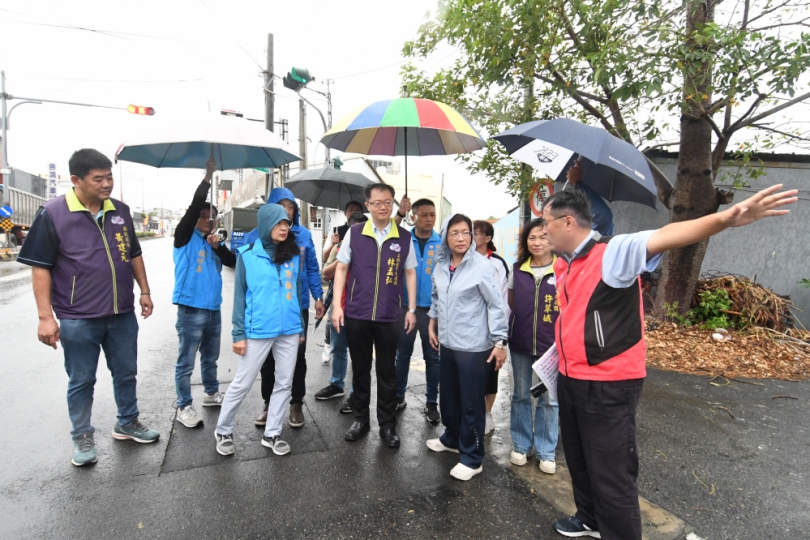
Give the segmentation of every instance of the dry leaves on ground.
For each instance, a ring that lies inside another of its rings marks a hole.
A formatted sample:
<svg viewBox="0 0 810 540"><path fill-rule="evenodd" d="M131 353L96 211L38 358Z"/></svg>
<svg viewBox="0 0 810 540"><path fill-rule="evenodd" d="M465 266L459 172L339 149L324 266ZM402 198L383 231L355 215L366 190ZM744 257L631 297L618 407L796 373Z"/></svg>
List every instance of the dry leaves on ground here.
<svg viewBox="0 0 810 540"><path fill-rule="evenodd" d="M755 328L749 331L732 332L732 340L723 342L712 340L712 330L702 330L696 327L678 327L675 323L647 320L647 364L661 369L692 374L749 378L773 378L796 381L810 379L810 335L806 332L789 331L790 335L784 334L765 328Z"/></svg>

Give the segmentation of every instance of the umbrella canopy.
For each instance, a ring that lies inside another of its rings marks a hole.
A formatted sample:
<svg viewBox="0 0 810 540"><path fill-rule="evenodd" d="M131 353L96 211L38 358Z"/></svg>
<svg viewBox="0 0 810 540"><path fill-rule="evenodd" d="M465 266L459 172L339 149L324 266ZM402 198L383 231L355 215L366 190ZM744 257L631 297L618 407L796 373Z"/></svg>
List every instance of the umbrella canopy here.
<svg viewBox="0 0 810 540"><path fill-rule="evenodd" d="M486 142L463 116L446 104L426 99L410 98L400 98L376 102L356 110L344 118L325 134L321 141L325 146L339 151L371 155L386 155L391 156L410 155L414 156L447 155L471 152L485 148Z"/></svg>
<svg viewBox="0 0 810 540"><path fill-rule="evenodd" d="M209 115L190 121L177 121L154 128L147 134L124 143L116 154L117 159L149 165L160 168L189 168L204 169L206 161L213 156L217 163L217 170L252 168L274 168L301 159L285 141L259 124L241 119L222 116Z"/></svg>
<svg viewBox="0 0 810 540"><path fill-rule="evenodd" d="M329 167L330 168L308 169L301 171L285 182L285 186L298 198L316 206L342 209L351 201L364 201L364 187L374 183L362 174L343 171Z"/></svg>
<svg viewBox="0 0 810 540"><path fill-rule="evenodd" d="M328 147L339 151L371 155L405 156L405 188L407 196L407 156L448 155L473 152L485 148L486 142L463 116L446 104L426 99L412 98L399 98L377 102L356 110L341 120L322 137L321 143Z"/></svg>
<svg viewBox="0 0 810 540"><path fill-rule="evenodd" d="M536 120L520 125L497 135L493 138L504 145L512 157L530 165L539 172L557 180L564 179L565 173L576 157L582 157L583 181L605 199L635 202L656 208L657 191L650 168L645 157L637 148L602 129L586 125L570 119Z"/></svg>

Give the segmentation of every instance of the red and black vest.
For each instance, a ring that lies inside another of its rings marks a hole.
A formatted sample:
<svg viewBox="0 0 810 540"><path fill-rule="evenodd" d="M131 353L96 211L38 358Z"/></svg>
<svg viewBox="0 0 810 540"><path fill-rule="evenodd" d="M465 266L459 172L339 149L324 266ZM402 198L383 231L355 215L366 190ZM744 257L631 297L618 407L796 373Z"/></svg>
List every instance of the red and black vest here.
<svg viewBox="0 0 810 540"><path fill-rule="evenodd" d="M560 314L556 322L555 335L558 352L560 356L560 373L575 379L599 381L616 381L642 378L646 376L646 350L644 338L643 309L640 280L626 288L613 288L602 280L602 260L610 238L604 237L600 240L591 239L577 256L570 263L559 257L554 266L560 310Z"/></svg>

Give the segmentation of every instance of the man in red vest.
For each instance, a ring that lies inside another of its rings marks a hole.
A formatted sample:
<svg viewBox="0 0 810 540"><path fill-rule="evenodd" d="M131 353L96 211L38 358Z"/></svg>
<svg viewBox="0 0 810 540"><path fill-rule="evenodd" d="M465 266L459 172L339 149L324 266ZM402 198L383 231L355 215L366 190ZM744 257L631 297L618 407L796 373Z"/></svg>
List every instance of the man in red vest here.
<svg viewBox="0 0 810 540"><path fill-rule="evenodd" d="M787 214L781 207L796 201L797 190L779 193L780 184L761 191L750 198L723 211L693 220L671 223L660 229L604 238L591 229L592 217L588 197L579 190L562 191L547 199L542 209L552 250L561 254L554 267L560 311L555 327L555 337L559 360L558 396L561 434L566 460L571 475L577 514L555 522L555 529L564 536L628 540L641 539L642 533L637 484L638 460L636 447L635 416L646 372L646 355L640 273L656 269L665 251L695 244L728 228L744 226L763 218Z"/></svg>

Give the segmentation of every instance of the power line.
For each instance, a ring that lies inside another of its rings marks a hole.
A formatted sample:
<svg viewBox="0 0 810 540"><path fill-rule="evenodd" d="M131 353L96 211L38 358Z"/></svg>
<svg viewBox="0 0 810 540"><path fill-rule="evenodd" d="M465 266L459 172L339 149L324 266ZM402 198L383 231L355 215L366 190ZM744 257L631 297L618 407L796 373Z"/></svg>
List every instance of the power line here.
<svg viewBox="0 0 810 540"><path fill-rule="evenodd" d="M353 77L359 76L378 71L390 68L405 63L408 59L404 59L397 62L388 65L365 71L339 77L331 77L331 79L336 80L340 80Z"/></svg>
<svg viewBox="0 0 810 540"><path fill-rule="evenodd" d="M84 27L66 24L37 22L35 21L23 21L11 19L0 19L4 21L30 25L75 30L85 31L116 38L130 40L123 36L127 36L174 41L182 41L175 38L141 34L112 30L104 30ZM28 15L21 14L27 17Z"/></svg>
<svg viewBox="0 0 810 540"><path fill-rule="evenodd" d="M264 67L257 61L253 57L242 45L236 37L230 36L237 45L254 64L256 64L262 73L265 71L265 67ZM212 9L206 4L204 0L198 0L200 4L204 6L208 11L212 17L216 18L216 15Z"/></svg>

